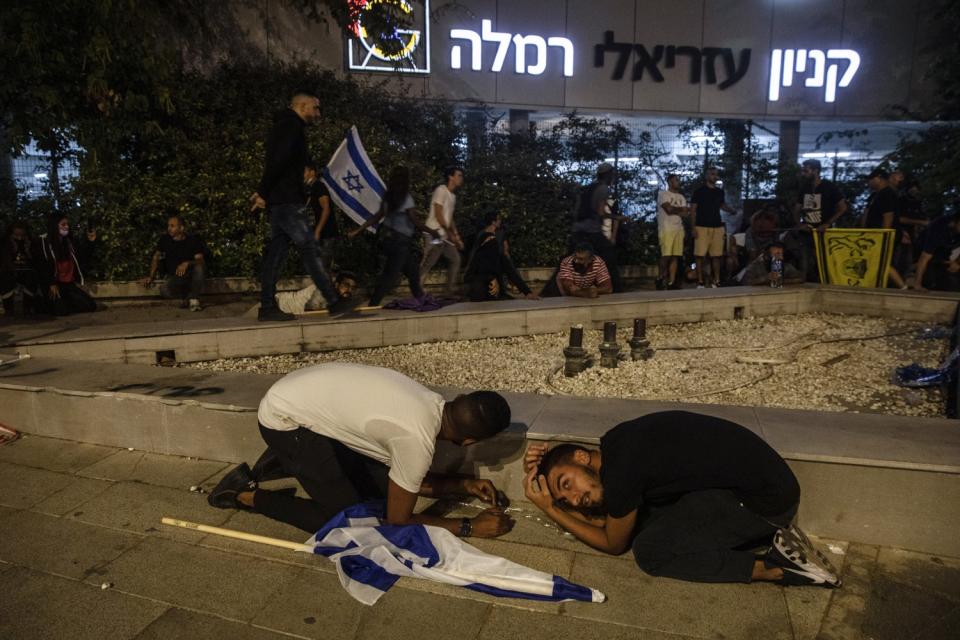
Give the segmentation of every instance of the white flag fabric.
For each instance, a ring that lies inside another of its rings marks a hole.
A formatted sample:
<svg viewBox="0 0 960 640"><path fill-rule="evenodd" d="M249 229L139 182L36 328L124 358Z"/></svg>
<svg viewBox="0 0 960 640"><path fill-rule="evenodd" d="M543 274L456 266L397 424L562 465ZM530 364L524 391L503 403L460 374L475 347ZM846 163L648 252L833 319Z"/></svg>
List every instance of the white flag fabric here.
<svg viewBox="0 0 960 640"><path fill-rule="evenodd" d="M304 551L326 556L335 563L340 581L349 594L362 603L372 605L401 577L421 578L459 586L500 597L510 597L560 602L567 600L602 602L606 599L602 592L569 582L561 577L535 570L481 551L442 528L423 525L382 525L383 503L375 502L356 505L339 513L305 544Z"/></svg>
<svg viewBox="0 0 960 640"><path fill-rule="evenodd" d="M370 160L362 144L356 126L352 126L324 169L321 179L329 190L331 199L353 220L358 224L362 224L378 212L385 190L385 185Z"/></svg>

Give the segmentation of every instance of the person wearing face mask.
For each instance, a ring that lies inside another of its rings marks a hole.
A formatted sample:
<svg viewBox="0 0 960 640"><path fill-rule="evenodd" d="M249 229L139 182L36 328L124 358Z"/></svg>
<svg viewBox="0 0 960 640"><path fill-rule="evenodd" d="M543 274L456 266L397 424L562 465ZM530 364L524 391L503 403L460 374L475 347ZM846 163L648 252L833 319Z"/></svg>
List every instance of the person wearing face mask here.
<svg viewBox="0 0 960 640"><path fill-rule="evenodd" d="M593 298L613 292L613 286L610 274L604 260L595 254L592 245L585 243L581 243L576 246L573 253L562 260L554 282L560 295L578 297Z"/></svg>
<svg viewBox="0 0 960 640"><path fill-rule="evenodd" d="M87 264L92 256L97 238L97 231L91 228L87 230L84 240L77 240L73 235L68 217L64 215L57 215L51 218L47 234L40 237L41 256L44 266L40 273L42 288L46 294L43 306L47 312L58 316L95 311L97 307L96 302L81 286L84 282L81 266Z"/></svg>

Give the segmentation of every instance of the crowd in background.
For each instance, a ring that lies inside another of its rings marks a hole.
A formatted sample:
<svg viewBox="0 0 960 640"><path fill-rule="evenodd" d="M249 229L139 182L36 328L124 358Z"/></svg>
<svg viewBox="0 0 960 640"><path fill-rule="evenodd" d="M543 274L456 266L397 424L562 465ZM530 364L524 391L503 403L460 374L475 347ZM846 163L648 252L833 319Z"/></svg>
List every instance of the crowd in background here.
<svg viewBox="0 0 960 640"><path fill-rule="evenodd" d="M306 309L329 308L332 312L356 306L357 276L334 265L332 248L337 241L376 227L383 267L370 290L369 305L378 307L406 276L415 305L429 303L423 285L424 276L442 259L446 272L444 295L450 301L460 289L470 301L502 300L514 296L538 298L514 266L503 212L487 209L476 234L465 238L456 224L457 193L467 179L461 166L449 166L423 212L411 194L409 169L399 165L391 170L379 212L362 225L348 231L339 228L328 191L307 151L302 129L319 115L317 98L300 93L280 115L267 142L267 158L263 181L251 198L253 209L266 207L271 230L263 256L260 319L289 321L293 316L280 310L276 302L276 281L291 245L296 247L318 290ZM873 170L865 180L870 195L861 211L855 211L837 186L822 176L819 160L804 160L798 201L752 203L753 211L738 210L729 204L716 167L706 167L701 184L688 197L682 193L680 176L670 173L655 205L659 253L657 289L820 282L813 236L838 225L894 230L896 239L888 277L893 287L960 291L960 213L927 218L921 203L919 185L899 171ZM24 312L58 315L94 311L98 306L83 286L84 272L97 257L97 229L77 230L66 216L53 215L44 234L34 235L24 222L11 223L0 238L0 295L6 316L13 315L15 298L21 298ZM614 197L615 167L603 162L597 169L595 180L582 188L574 208L567 251L539 296L592 297L622 291L617 242L625 217ZM142 286L151 287L161 275L161 295L180 300L182 308L201 311L210 251L199 236L189 233L184 218L174 214L167 219L167 232L158 238Z"/></svg>

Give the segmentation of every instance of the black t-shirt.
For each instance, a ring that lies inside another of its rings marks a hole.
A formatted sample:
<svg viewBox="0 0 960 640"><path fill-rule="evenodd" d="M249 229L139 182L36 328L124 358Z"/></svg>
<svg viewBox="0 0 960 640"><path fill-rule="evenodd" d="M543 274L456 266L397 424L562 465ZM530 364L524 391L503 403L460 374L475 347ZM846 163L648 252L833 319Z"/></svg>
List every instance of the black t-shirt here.
<svg viewBox="0 0 960 640"><path fill-rule="evenodd" d="M899 221L898 208L899 210L899 199L895 190L888 186L878 191L871 195L867 205L866 228L878 229L883 228L883 214L890 212L894 212L894 219L892 228L897 228Z"/></svg>
<svg viewBox="0 0 960 640"><path fill-rule="evenodd" d="M167 275L174 275L177 267L183 262L193 260L196 255L205 253L205 247L203 241L197 236L188 234L181 240L177 241L168 234L164 234L158 241L157 249L162 255L163 262Z"/></svg>
<svg viewBox="0 0 960 640"><path fill-rule="evenodd" d="M785 513L799 502L800 490L797 480L785 461L763 440L747 428L721 418L681 411L668 411L651 414L620 424L606 433L600 440L601 460L600 477L609 516L620 518L645 505L657 506L671 503L690 492L713 489L733 490L747 508L760 515L773 516Z"/></svg>
<svg viewBox="0 0 960 640"><path fill-rule="evenodd" d="M922 251L933 255L935 260L941 261L947 260L954 249L960 246L960 235L953 232L951 215L943 215L932 221L926 228Z"/></svg>
<svg viewBox="0 0 960 640"><path fill-rule="evenodd" d="M815 227L831 219L835 214L838 203L843 200L843 196L838 187L832 182L828 180L821 180L819 184L815 187L808 185L802 191L799 201L802 207L801 218L802 223Z"/></svg>
<svg viewBox="0 0 960 640"><path fill-rule="evenodd" d="M322 209L320 205L320 198L325 197L330 198L329 190L323 182L318 178L309 189L308 194L308 206L314 214L314 226L318 225L322 213ZM337 221L331 204L330 203L331 210L326 222L321 232L321 240L334 238L339 236L339 231Z"/></svg>
<svg viewBox="0 0 960 640"><path fill-rule="evenodd" d="M692 204L696 204L695 226L708 227L719 227L723 226L721 214L721 206L725 201L724 193L722 189L718 187L711 188L705 185L703 185L694 192L691 201Z"/></svg>

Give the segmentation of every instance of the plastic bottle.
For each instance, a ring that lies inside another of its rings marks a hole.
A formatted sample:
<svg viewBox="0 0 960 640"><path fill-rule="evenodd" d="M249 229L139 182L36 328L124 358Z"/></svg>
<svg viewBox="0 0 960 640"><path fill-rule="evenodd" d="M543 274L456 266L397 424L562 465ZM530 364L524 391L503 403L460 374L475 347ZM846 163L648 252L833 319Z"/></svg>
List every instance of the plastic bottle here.
<svg viewBox="0 0 960 640"><path fill-rule="evenodd" d="M771 276L770 286L774 288L782 288L783 284L783 260L779 258L771 258Z"/></svg>

